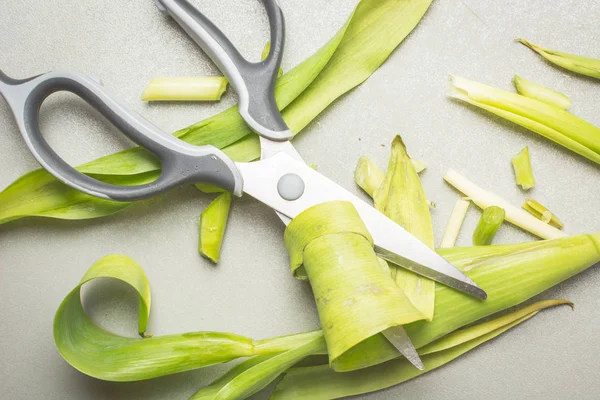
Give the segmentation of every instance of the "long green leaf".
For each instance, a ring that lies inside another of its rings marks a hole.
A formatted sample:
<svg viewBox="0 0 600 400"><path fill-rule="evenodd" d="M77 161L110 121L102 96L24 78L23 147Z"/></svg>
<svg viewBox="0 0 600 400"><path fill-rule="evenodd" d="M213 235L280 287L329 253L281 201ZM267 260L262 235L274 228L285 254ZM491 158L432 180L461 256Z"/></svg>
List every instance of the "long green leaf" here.
<svg viewBox="0 0 600 400"><path fill-rule="evenodd" d="M284 118L296 134L300 131L333 101L368 78L414 28L430 5L431 0L362 0L345 26L320 50L308 59L278 79L276 97L279 107L284 109ZM108 204L104 201L84 195L74 195L71 188L56 189L53 185L62 185L45 173L36 171L20 182L18 191L13 184L0 194L0 224L16 219L29 216L40 216L65 219L95 218L114 213L131 204L125 203ZM175 133L177 137L196 145L210 144L223 149L239 161L248 161L256 158L260 155L257 137L252 135L234 107L214 116ZM127 184L137 184L136 179L142 174L159 171L159 165L150 154L143 150L135 148L93 161L81 167L81 171L89 174L118 176L133 175ZM236 146L234 154L228 152L228 146Z"/></svg>
<svg viewBox="0 0 600 400"><path fill-rule="evenodd" d="M426 367L425 371L416 370L405 358L394 360L372 367L357 371L342 373L336 373L325 365L310 367L294 368L288 371L271 397L272 400L286 400L297 399L326 400L372 392L399 384L435 369L449 362L534 316L542 309L569 303L565 301L557 300L540 302L502 317L452 333L419 350L419 352Z"/></svg>
<svg viewBox="0 0 600 400"><path fill-rule="evenodd" d="M275 354L294 349L322 337L320 331L258 341L234 334L214 332L200 332L154 337L148 337L144 334L150 310L150 288L143 270L130 258L118 255L103 257L91 267L79 283L66 297L57 311L54 321L54 341L60 353L73 367L90 376L105 380L116 381L130 381L147 379L230 361L240 357L250 357L258 355ZM87 315L82 305L80 292L82 285L96 278L111 278L121 280L134 288L139 296L139 332L145 338L132 338L116 335L98 326Z"/></svg>

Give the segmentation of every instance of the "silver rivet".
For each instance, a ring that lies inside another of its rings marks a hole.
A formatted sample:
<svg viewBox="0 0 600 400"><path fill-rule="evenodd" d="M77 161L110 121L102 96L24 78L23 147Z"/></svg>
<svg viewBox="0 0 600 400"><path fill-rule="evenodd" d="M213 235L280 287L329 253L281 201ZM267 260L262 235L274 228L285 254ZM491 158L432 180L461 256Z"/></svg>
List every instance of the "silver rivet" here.
<svg viewBox="0 0 600 400"><path fill-rule="evenodd" d="M291 173L285 175L281 177L278 183L277 188L280 195L283 199L290 201L296 200L301 197L304 192L305 188L304 182L300 176L296 174Z"/></svg>

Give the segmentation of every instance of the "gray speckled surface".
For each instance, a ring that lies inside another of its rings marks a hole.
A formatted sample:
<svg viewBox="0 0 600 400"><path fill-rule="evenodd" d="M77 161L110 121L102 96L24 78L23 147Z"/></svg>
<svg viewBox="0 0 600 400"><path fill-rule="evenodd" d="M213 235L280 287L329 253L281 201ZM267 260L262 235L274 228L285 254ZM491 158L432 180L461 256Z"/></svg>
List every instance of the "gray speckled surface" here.
<svg viewBox="0 0 600 400"><path fill-rule="evenodd" d="M392 136L400 131L413 155L430 163L423 179L428 197L438 204L433 217L438 243L457 194L440 179L447 168L454 168L481 185L499 193L517 205L525 196L514 184L509 158L526 144L530 146L538 185L531 193L561 217L569 233L599 231L600 181L597 166L524 130L447 99L448 75L453 73L508 89L515 72L571 95L574 113L600 126L600 82L575 76L550 66L511 39L522 36L545 46L599 58L597 22L600 18L600 1L550 0L440 0L435 2L420 25L370 80L326 110L296 141L298 150L323 173L356 192L352 179L353 164L362 153L385 165ZM146 382L126 384L107 383L88 378L67 365L57 353L52 340L52 319L58 304L95 260L109 253L126 253L145 268L152 285L153 305L149 331L156 335L202 330L230 331L259 338L317 328L318 320L308 285L292 280L282 242L283 227L271 211L249 198L235 202L220 265L216 267L196 255L197 217L210 198L185 187L100 220L72 222L31 219L0 226L0 399L183 399L227 369L221 366ZM152 77L198 75L217 72L200 50L173 23L166 23L151 1L3 0L0 15L0 67L11 76L24 77L50 70L74 70L100 76L107 88L168 132L205 118L235 103L234 93L227 94L222 102L208 105L178 104L147 105L138 100L144 86ZM440 369L400 386L362 398L443 399L596 399L600 390L600 331L599 316L600 271L593 269L543 294L543 298L569 298L578 305L575 313L564 308L549 311ZM43 107L43 128L52 145L73 165L125 148L130 144L81 102L68 95L56 95ZM308 56L334 34L356 2L347 0L281 0L287 19L288 31L284 66L286 70ZM206 1L201 8L221 26L245 54L257 58L268 36L266 20L258 1ZM127 335L136 335L133 295L118 285L101 283L87 289L86 306L102 325ZM37 165L20 138L6 104L0 100L0 189ZM507 243L533 239L527 234L507 224L501 228L496 242ZM458 243L467 245L480 211L471 208Z"/></svg>

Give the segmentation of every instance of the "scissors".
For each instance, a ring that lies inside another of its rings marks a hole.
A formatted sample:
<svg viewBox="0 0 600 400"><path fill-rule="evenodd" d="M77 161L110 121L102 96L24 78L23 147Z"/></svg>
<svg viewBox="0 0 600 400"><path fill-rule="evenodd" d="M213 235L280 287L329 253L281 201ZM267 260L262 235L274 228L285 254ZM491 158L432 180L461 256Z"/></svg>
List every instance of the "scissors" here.
<svg viewBox="0 0 600 400"><path fill-rule="evenodd" d="M204 51L227 77L239 96L239 113L251 129L260 136L261 160L248 163L235 162L214 146L194 146L169 135L124 105L113 99L96 79L75 72L52 72L21 80L11 78L0 71L0 92L8 102L27 146L42 166L56 178L72 188L96 197L118 201L135 201L158 195L174 187L191 183L210 183L240 196L245 193L274 209L285 224L309 207L328 201L345 200L353 204L373 237L377 254L384 259L426 277L481 299L488 297L483 290L434 251L370 205L305 164L289 140L293 137L278 108L274 96L275 82L283 54L285 30L283 13L276 0L262 0L269 19L271 44L268 56L262 62L252 63L244 58L226 36L205 16L186 0L155 0L159 9L173 18ZM67 91L79 96L102 114L134 142L150 151L161 161L162 172L155 182L136 186L120 186L102 182L77 171L56 154L41 134L39 124L39 111L43 101L56 91ZM418 355L402 326L389 329L383 333L397 349L418 368L423 368Z"/></svg>

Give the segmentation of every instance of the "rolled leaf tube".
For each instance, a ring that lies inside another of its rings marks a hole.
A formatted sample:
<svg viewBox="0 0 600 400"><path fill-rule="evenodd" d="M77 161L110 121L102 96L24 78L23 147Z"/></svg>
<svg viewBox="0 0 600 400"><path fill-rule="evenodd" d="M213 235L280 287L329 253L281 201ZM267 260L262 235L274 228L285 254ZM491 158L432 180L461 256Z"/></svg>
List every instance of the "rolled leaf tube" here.
<svg viewBox="0 0 600 400"><path fill-rule="evenodd" d="M534 187L536 183L533 173L531 163L528 147L524 147L519 153L512 157L511 161L515 173L516 183L521 186L523 190L528 190Z"/></svg>
<svg viewBox="0 0 600 400"><path fill-rule="evenodd" d="M434 245L433 230L429 208L429 203L426 198L420 179L407 153L406 148L400 136L396 136L393 141L387 173L383 182L374 193L374 204L377 209L433 249ZM416 274L403 268L398 268L395 277L396 284L400 287L416 308L429 320L433 317L434 310L435 282L429 279Z"/></svg>
<svg viewBox="0 0 600 400"><path fill-rule="evenodd" d="M451 76L451 91L450 96L486 110L535 132L595 162L600 164L600 128L593 125L561 109L533 99L514 93L509 92L456 76Z"/></svg>
<svg viewBox="0 0 600 400"><path fill-rule="evenodd" d="M403 358L386 362L363 370L344 373L337 373L328 368L327 365L293 368L288 371L271 397L272 400L283 400L304 398L318 400L334 399L368 393L400 384L437 368L449 362L471 350L535 316L539 311L546 308L570 303L565 301L557 300L551 300L537 303L502 317L451 333L444 337L419 350L427 368L422 372L415 369Z"/></svg>
<svg viewBox="0 0 600 400"><path fill-rule="evenodd" d="M332 39L313 55L278 79L276 85L276 101L292 131L298 133L335 100L366 80L388 57L416 26L431 4L431 0L361 0L347 22ZM27 216L40 216L64 219L96 218L115 213L131 204L110 202L81 194L75 190L64 186L46 172L38 170L24 176L0 194L0 224ZM175 136L189 143L197 145L211 144L223 150L237 161L249 161L260 157L260 147L258 139L251 131L240 116L235 106L219 114L176 132ZM159 175L160 165L150 153L140 148L134 148L96 160L78 168L82 173L98 175L110 175L112 180L119 180L124 175L132 175L126 183L131 185L143 183L148 179L142 174L151 173L154 180Z"/></svg>
<svg viewBox="0 0 600 400"><path fill-rule="evenodd" d="M221 247L227 223L232 197L229 192L224 192L215 199L202 213L199 219L199 253L215 263L219 263Z"/></svg>
<svg viewBox="0 0 600 400"><path fill-rule="evenodd" d="M564 224L559 220L557 216L536 200L527 198L522 207L522 208L543 222L551 225L561 230Z"/></svg>
<svg viewBox="0 0 600 400"><path fill-rule="evenodd" d="M479 285L488 295L488 299L484 302L442 285L436 285L435 310L434 318L430 321L420 321L404 326L417 349L432 342L446 334L497 312L517 305L600 262L600 232L592 235L583 235L519 244L439 249L440 254ZM339 370L345 370L342 361L353 366L358 358L364 366L375 365L397 357L398 353L389 343L379 336L374 336L349 351L338 364Z"/></svg>
<svg viewBox="0 0 600 400"><path fill-rule="evenodd" d="M227 87L228 82L226 78L217 76L205 77L188 77L166 78L157 78L152 80L145 89L142 95L142 101L215 101L220 100Z"/></svg>
<svg viewBox="0 0 600 400"><path fill-rule="evenodd" d="M524 39L520 38L518 41L527 47L531 49L552 63L573 72L600 79L600 60L591 58L584 57L557 51L543 48L539 46L535 45Z"/></svg>
<svg viewBox="0 0 600 400"><path fill-rule="evenodd" d="M495 206L484 208L478 224L473 234L473 244L477 246L486 245L490 245L497 231L504 221L505 217L505 212L502 208Z"/></svg>
<svg viewBox="0 0 600 400"><path fill-rule="evenodd" d="M470 203L471 202L463 199L457 200L453 209L446 228L441 242L440 247L443 248L454 247L459 233L467 213Z"/></svg>
<svg viewBox="0 0 600 400"><path fill-rule="evenodd" d="M497 206L505 210L506 216L506 220L517 226L538 236L544 239L558 238L567 236L565 233L540 221L521 209L507 202L507 201L495 194L487 191L479 187L454 170L449 170L444 177L445 181L470 198L472 202L482 209L492 206Z"/></svg>
<svg viewBox="0 0 600 400"><path fill-rule="evenodd" d="M350 349L365 340L391 327L403 325L424 317L396 285L389 273L381 267L373 249L373 241L352 203L341 201L334 201L313 206L295 217L286 229L284 239L294 271L302 265L311 284L327 346L331 368L336 369L339 358Z"/></svg>
<svg viewBox="0 0 600 400"><path fill-rule="evenodd" d="M518 93L522 95L545 103L549 105L557 107L564 110L568 110L572 105L571 100L564 94L546 87L540 84L528 80L519 76L515 75L513 82Z"/></svg>

